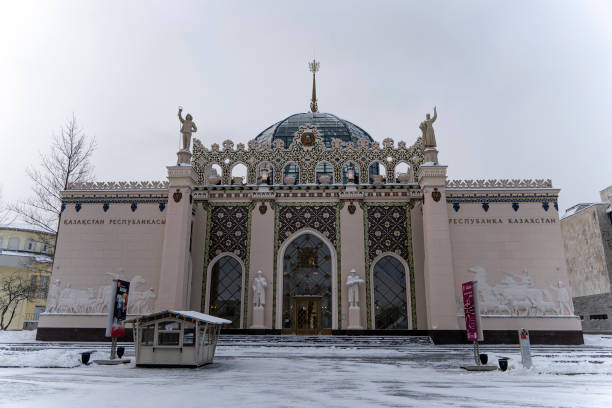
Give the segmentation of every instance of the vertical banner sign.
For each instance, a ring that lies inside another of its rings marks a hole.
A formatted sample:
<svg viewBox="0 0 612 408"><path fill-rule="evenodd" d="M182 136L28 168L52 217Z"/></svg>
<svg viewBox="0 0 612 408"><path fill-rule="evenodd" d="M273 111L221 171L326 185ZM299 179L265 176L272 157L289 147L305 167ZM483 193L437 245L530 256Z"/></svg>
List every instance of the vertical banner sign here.
<svg viewBox="0 0 612 408"><path fill-rule="evenodd" d="M478 337L478 341L484 341L483 329L479 304L479 298L478 281L472 281L474 297L474 307L476 319Z"/></svg>
<svg viewBox="0 0 612 408"><path fill-rule="evenodd" d="M462 284L462 288L464 308L465 324L467 337L468 341L478 341L478 332L474 300L473 281L469 281Z"/></svg>
<svg viewBox="0 0 612 408"><path fill-rule="evenodd" d="M469 281L462 284L463 301L464 305L464 311L466 331L468 341L482 341L483 339L482 325L481 324L478 300L477 281Z"/></svg>
<svg viewBox="0 0 612 408"><path fill-rule="evenodd" d="M109 307L109 314L107 322L106 333L107 337L125 337L125 328L122 322L126 319L127 315L128 299L130 282L118 279L113 281L113 287Z"/></svg>
<svg viewBox="0 0 612 408"><path fill-rule="evenodd" d="M532 361L530 351L530 342L529 333L527 329L522 328L518 330L520 347L521 353L521 360L523 367L528 369L532 367Z"/></svg>

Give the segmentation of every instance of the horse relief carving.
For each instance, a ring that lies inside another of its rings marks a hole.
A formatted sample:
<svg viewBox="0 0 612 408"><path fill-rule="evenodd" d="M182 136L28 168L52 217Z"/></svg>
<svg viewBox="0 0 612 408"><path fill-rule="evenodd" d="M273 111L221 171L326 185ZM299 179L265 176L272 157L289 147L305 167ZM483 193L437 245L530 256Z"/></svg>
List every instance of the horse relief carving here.
<svg viewBox="0 0 612 408"><path fill-rule="evenodd" d="M111 284L96 288L76 289L72 288L68 281L62 289L61 285L61 281L57 279L52 282L50 287L46 305L46 312L51 313L72 313L83 314L104 313L108 312L108 306L112 288ZM145 289L145 281L142 276L137 275L131 279L130 291L128 301L128 313L133 314L141 314L153 312L156 294L153 288Z"/></svg>
<svg viewBox="0 0 612 408"><path fill-rule="evenodd" d="M497 285L491 285L488 281L488 274L485 268L478 266L469 267L469 272L474 275L473 280L478 281L480 311L482 315L531 316L568 315L572 315L571 298L567 289L560 280L556 286L550 286L550 290L535 287L533 279L526 270L516 274L507 274Z"/></svg>

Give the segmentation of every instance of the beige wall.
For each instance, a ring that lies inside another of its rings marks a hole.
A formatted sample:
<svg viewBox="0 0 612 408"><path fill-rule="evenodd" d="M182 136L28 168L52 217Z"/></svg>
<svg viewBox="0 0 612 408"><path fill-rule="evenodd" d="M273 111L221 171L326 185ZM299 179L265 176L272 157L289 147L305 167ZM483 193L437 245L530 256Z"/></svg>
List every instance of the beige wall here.
<svg viewBox="0 0 612 408"><path fill-rule="evenodd" d="M205 236L207 228L207 213L202 204L197 202L194 206L195 215L193 218L193 225L191 247L192 269L190 305L190 310L198 311L202 311L202 282L204 271Z"/></svg>
<svg viewBox="0 0 612 408"><path fill-rule="evenodd" d="M271 329L273 325L273 296L274 288L273 284L274 280L274 227L275 211L268 202L266 205L267 209L265 214L261 214L259 208L261 203L257 203L252 211L251 228L249 281L247 286L244 290L248 291L248 321L247 328L253 324L253 295L252 284L253 280L257 275L257 271L261 270L267 283L265 294L266 303L264 307L264 326ZM281 305L276 306L282 311ZM281 264L283 260L278 260Z"/></svg>
<svg viewBox="0 0 612 408"><path fill-rule="evenodd" d="M411 225L412 235L413 257L414 268L416 308L417 324L416 329L427 329L426 296L424 274L424 257L423 226L422 205L419 201L411 211Z"/></svg>
<svg viewBox="0 0 612 408"><path fill-rule="evenodd" d="M600 191L600 195L602 203L603 202L608 202L612 204L612 186L610 186Z"/></svg>
<svg viewBox="0 0 612 408"><path fill-rule="evenodd" d="M605 244L602 235L598 213L608 206L604 204L595 204L561 220L561 229L563 236L567 268L574 297L608 293L611 289L610 277L606 261Z"/></svg>
<svg viewBox="0 0 612 408"><path fill-rule="evenodd" d="M456 280L457 306L458 322L464 327L462 307L461 283L478 278L476 274L469 271L473 267L482 267L489 274L484 280L481 275L479 281L484 281L491 287L503 288L504 282L520 279L525 270L533 281L533 288L546 291L552 295L552 300L543 295L543 300L554 303L555 311L549 311L550 314L562 314L556 301L554 287L558 287L560 280L569 293L569 281L566 269L558 214L551 204L548 211L543 210L542 203L520 202L518 211L514 211L511 203L504 202L500 203L490 202L488 212L483 210L482 203L461 203L459 212L455 212L449 203L449 222L453 254L453 262ZM494 326L492 318L486 318L483 323L484 329L513 329L523 327L534 329L546 328L540 323L547 318L531 318L515 316L502 319ZM574 318L552 318L546 327L562 330L573 330L581 328L579 322ZM573 308L570 301L570 310L573 315ZM509 314L499 311L493 314Z"/></svg>
<svg viewBox="0 0 612 408"><path fill-rule="evenodd" d="M82 203L82 207L78 213L74 204L68 204L61 217L55 260L51 281L59 281L60 294L69 284L71 289L85 291L91 289L92 295L97 296L102 288L112 283L112 275L119 274L119 267L124 269L123 278L131 280L136 276L142 277L144 281L138 285L134 282L130 289L130 306L133 302L135 291L145 292L152 288L156 296L159 294L159 277L165 220L165 211L161 212L157 203L138 203L137 211L132 211L129 204L111 204L109 210L104 213L101 203ZM74 327L81 324L82 318L67 316L52 319L45 313L41 318L39 327ZM52 295L50 291L50 303Z"/></svg>
<svg viewBox="0 0 612 408"><path fill-rule="evenodd" d="M341 243L340 250L341 274L340 278L341 282L341 308L340 312L341 320L341 328L345 329L349 326L348 317L349 312L348 297L348 290L346 282L352 268L354 268L358 276L365 280L369 278L369 271L365 271L365 257L367 253L364 236L364 227L363 223L364 217L363 210L360 205L355 204L356 209L354 214L350 214L348 210L348 200L340 211L340 235ZM364 283L360 287L360 319L362 328L367 328L367 323L366 288Z"/></svg>

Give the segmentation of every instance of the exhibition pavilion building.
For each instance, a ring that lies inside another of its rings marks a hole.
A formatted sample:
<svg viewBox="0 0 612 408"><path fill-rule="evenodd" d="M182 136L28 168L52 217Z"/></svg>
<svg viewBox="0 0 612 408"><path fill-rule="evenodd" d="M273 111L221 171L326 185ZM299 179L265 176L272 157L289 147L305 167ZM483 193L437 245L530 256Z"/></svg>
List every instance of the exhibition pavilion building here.
<svg viewBox="0 0 612 408"><path fill-rule="evenodd" d="M516 329L529 328L533 342L582 344L581 322L573 313L557 207L558 191L549 180L448 180L446 166L438 161L438 148L432 127L438 112L416 125L412 140L378 139L356 124L332 114L319 112L313 80L319 64L312 62L313 92L310 112L294 114L266 128L246 144L229 141L207 147L196 138L190 150L191 132L197 131L190 115L182 119L183 148L178 152L178 164L169 166L167 182L96 182L73 185L62 193L63 204L47 309L39 319L38 340L100 339L103 335L113 277L130 280L128 315L136 316L166 309L198 311L231 320L230 331L248 334L427 334L440 344L465 342L461 283L477 279L486 342L516 342Z"/></svg>

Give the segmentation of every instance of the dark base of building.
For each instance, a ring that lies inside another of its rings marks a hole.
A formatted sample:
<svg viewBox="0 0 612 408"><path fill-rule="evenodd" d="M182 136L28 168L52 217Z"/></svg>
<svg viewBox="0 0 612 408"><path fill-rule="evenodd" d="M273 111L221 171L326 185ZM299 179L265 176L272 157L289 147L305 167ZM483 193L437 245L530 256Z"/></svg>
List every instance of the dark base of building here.
<svg viewBox="0 0 612 408"><path fill-rule="evenodd" d="M452 344L470 344L466 337L465 331L461 330L332 330L331 334L341 336L430 336L435 345ZM100 342L112 340L104 336L106 330L102 328L38 328L36 339L42 341L61 341ZM583 331L530 330L531 344L558 345L579 345L584 344ZM484 330L484 341L480 344L518 344L518 335L516 330ZM220 334L235 335L281 335L281 330L277 329L222 329ZM133 342L132 329L126 329L126 336L118 340L122 342Z"/></svg>

